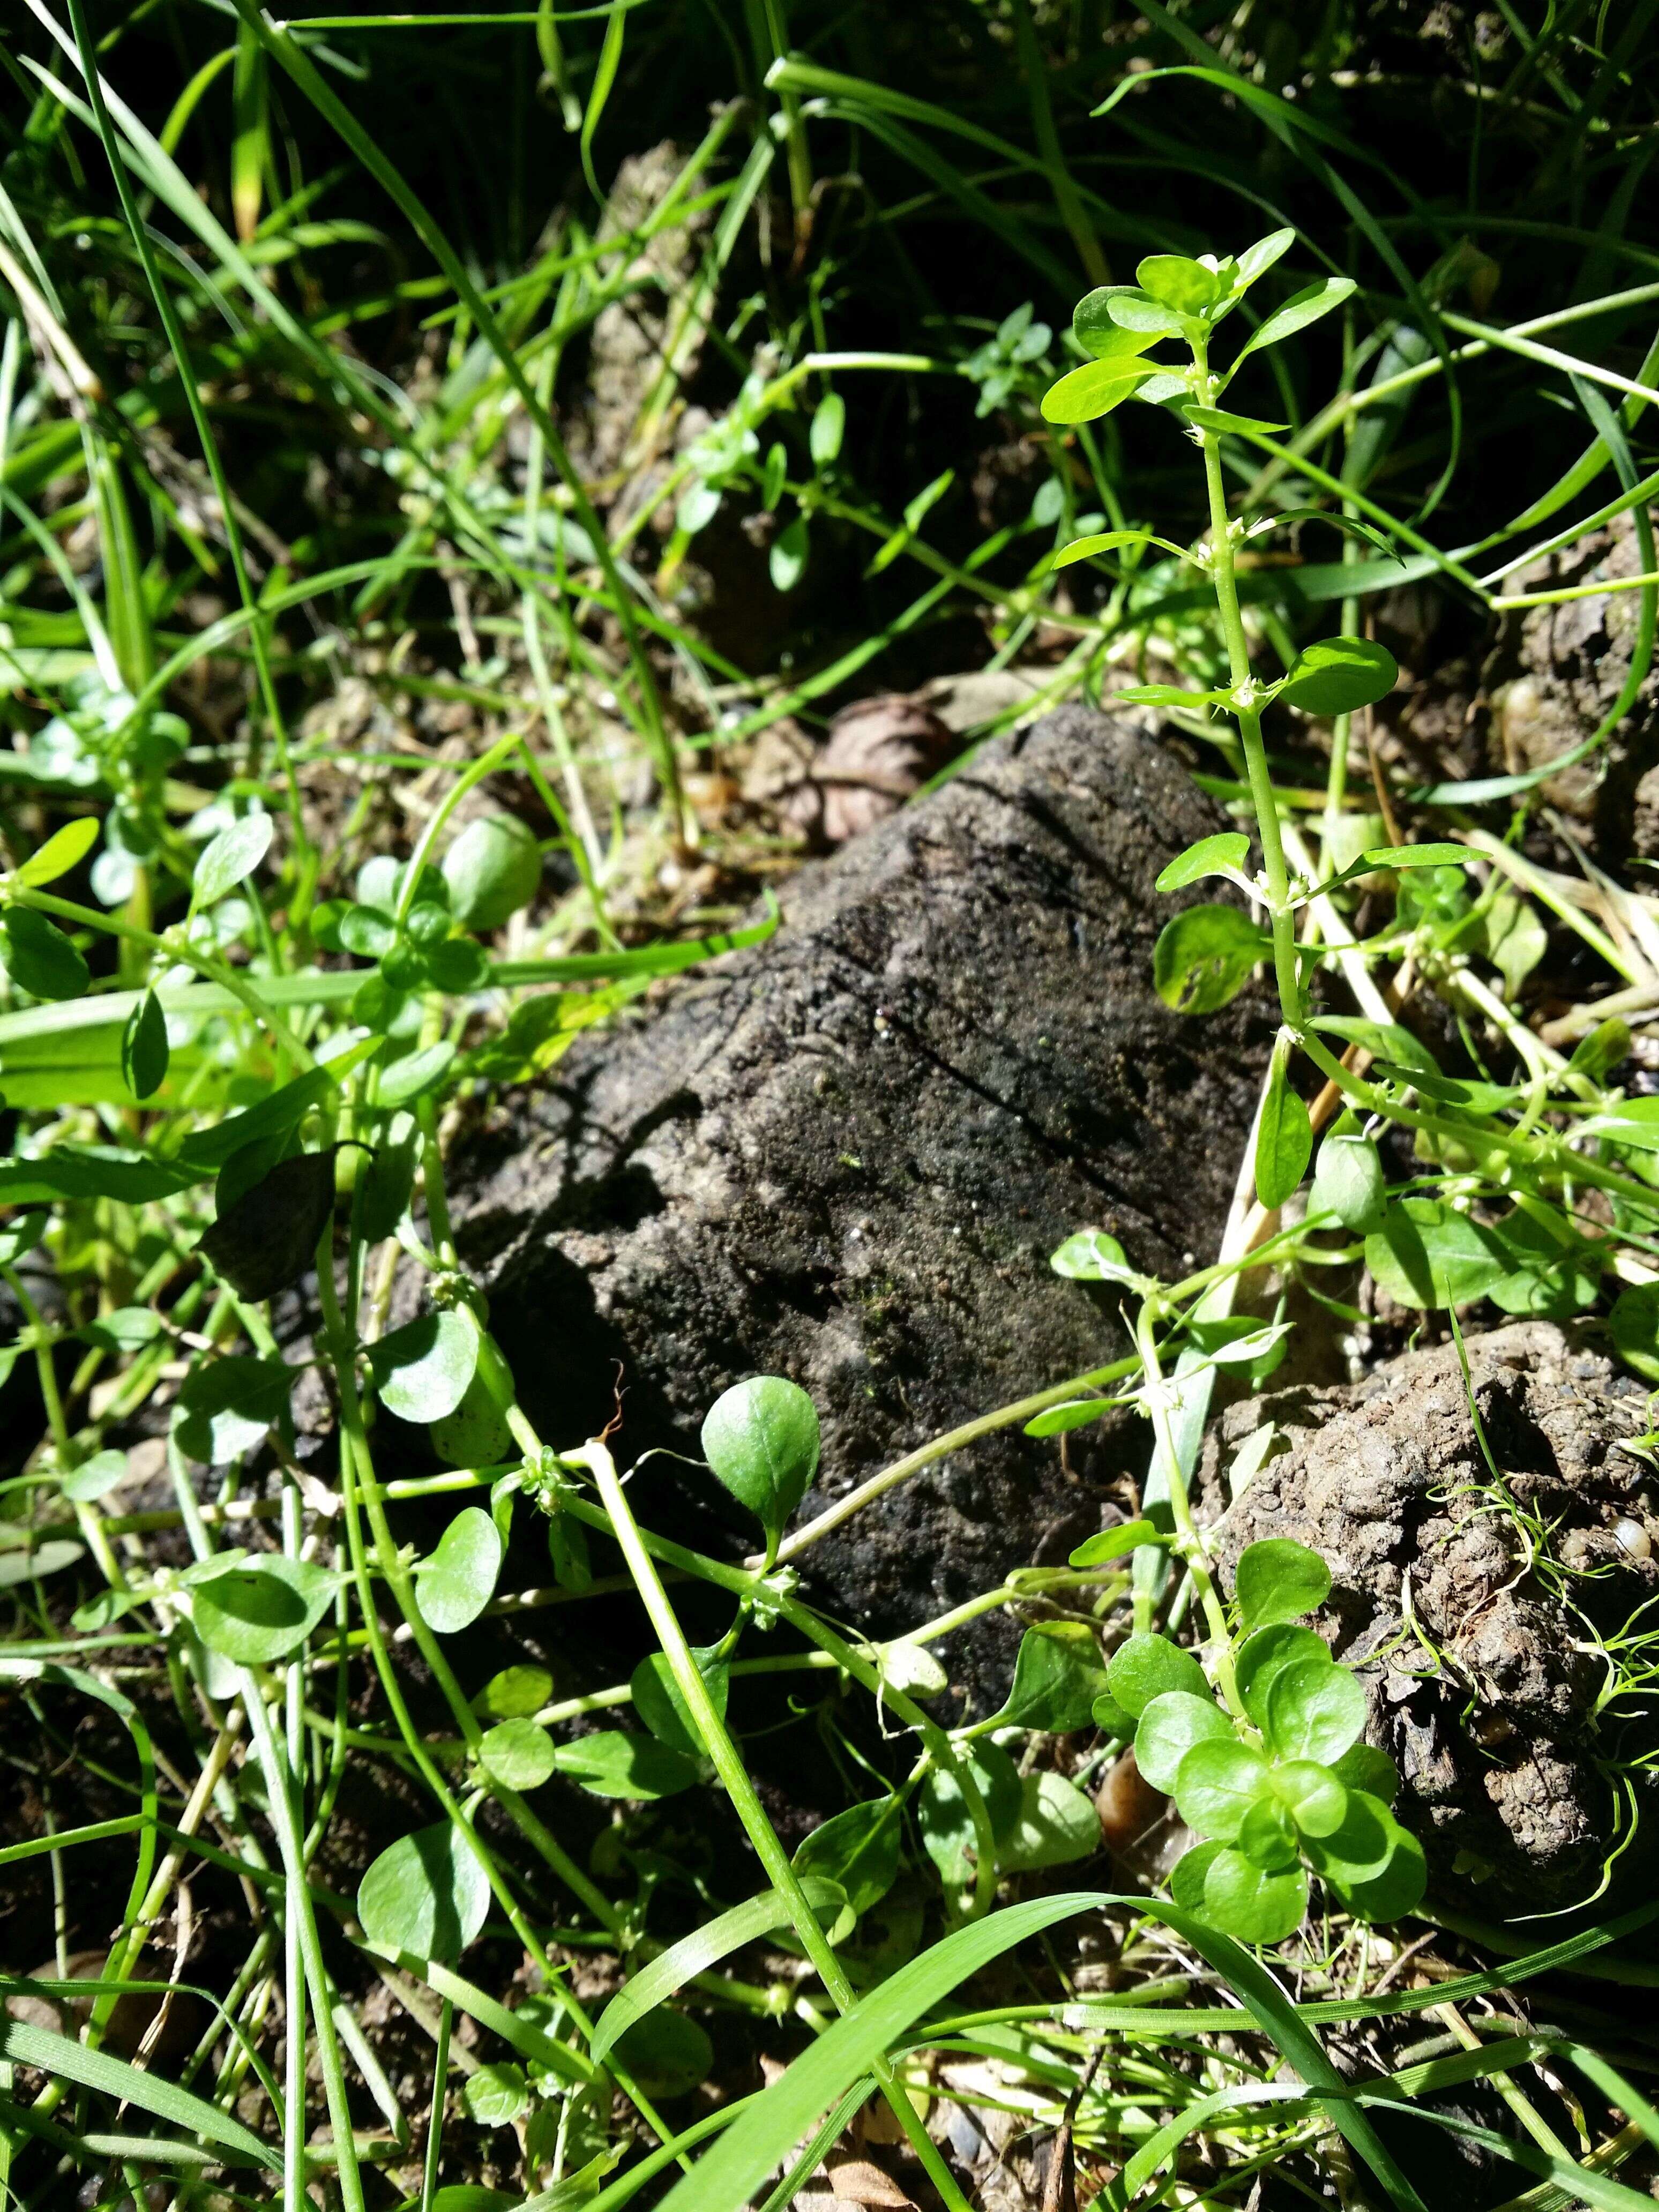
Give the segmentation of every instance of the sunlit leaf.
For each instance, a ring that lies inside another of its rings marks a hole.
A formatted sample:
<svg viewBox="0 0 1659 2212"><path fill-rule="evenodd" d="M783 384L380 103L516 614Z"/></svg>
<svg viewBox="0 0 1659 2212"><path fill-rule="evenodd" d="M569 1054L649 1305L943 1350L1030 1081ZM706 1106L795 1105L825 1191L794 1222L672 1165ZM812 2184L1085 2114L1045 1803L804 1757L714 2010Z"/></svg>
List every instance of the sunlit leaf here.
<svg viewBox="0 0 1659 2212"><path fill-rule="evenodd" d="M431 1556L416 1567L416 1595L422 1619L438 1634L453 1634L471 1625L483 1611L492 1599L504 1552L501 1536L491 1516L479 1507L467 1507L456 1515L446 1528Z"/></svg>
<svg viewBox="0 0 1659 2212"><path fill-rule="evenodd" d="M198 908L210 908L253 872L264 860L274 836L274 819L267 814L254 814L233 822L210 841L198 859L192 875L192 907Z"/></svg>
<svg viewBox="0 0 1659 2212"><path fill-rule="evenodd" d="M423 1959L448 1962L459 1958L481 1931L489 1911L490 1893L488 1878L474 1851L448 1820L413 1832L384 1850L366 1871L357 1892L357 1916L369 1941Z"/></svg>

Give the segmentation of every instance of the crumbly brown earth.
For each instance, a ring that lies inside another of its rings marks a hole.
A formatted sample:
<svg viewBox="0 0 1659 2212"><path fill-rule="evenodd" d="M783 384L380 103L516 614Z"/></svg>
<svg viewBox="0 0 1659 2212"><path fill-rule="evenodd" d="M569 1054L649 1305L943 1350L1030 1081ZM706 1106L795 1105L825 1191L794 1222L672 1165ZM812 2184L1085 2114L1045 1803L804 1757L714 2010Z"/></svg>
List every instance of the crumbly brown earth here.
<svg viewBox="0 0 1659 2212"><path fill-rule="evenodd" d="M1241 1550L1257 1539L1288 1536L1317 1549L1329 1563L1334 1586L1315 1626L1359 1673L1370 1696L1369 1735L1401 1769L1401 1815L1425 1842L1435 1881L1489 1917L1569 1906L1595 1892L1607 1856L1637 1831L1613 1869L1620 1882L1651 1862L1650 1791L1630 1769L1659 1744L1659 1705L1640 1694L1617 1694L1606 1640L1650 1622L1634 1617L1659 1594L1659 1474L1638 1440L1647 1427L1645 1393L1601 1354L1589 1334L1529 1321L1467 1340L1471 1388L1466 1389L1455 1343L1402 1355L1355 1387L1282 1391L1230 1408L1208 1439L1201 1479L1215 1510L1270 1423L1270 1455L1233 1498L1217 1528L1218 1565L1229 1591Z"/></svg>

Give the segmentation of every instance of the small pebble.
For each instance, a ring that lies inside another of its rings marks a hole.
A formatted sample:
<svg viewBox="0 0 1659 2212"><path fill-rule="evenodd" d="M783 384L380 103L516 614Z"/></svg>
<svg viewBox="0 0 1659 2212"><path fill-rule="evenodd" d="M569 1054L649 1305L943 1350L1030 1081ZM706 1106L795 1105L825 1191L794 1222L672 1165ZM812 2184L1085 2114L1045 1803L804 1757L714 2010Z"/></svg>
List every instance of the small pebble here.
<svg viewBox="0 0 1659 2212"><path fill-rule="evenodd" d="M1616 1522L1613 1533L1622 1550L1634 1559L1645 1560L1651 1557L1652 1545L1647 1531L1641 1522L1625 1516Z"/></svg>

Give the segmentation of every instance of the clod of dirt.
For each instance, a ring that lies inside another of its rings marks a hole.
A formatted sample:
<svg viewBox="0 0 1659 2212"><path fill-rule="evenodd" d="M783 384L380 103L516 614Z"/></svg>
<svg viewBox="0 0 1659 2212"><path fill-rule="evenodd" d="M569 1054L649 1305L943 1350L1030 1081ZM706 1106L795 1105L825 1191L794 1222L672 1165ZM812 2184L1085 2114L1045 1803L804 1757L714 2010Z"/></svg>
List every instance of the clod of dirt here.
<svg viewBox="0 0 1659 2212"><path fill-rule="evenodd" d="M1272 1032L1264 1000L1251 994L1203 1021L1172 1015L1152 990L1152 944L1171 906L1152 887L1170 856L1224 823L1174 759L1123 718L1072 708L984 751L953 781L789 884L776 938L681 988L641 1027L579 1041L541 1093L509 1099L457 1160L459 1235L535 1418L555 1443L571 1444L605 1425L621 1376L624 1460L662 1446L697 1462L700 1421L723 1389L757 1371L788 1375L812 1393L825 1429L820 1479L801 1520L931 1436L1127 1351L1115 1299L1052 1273L1048 1255L1072 1230L1094 1224L1119 1236L1135 1262L1173 1277L1215 1249ZM990 1588L1015 1564L1055 1560L1098 1525L1104 1485L1145 1457L1125 1416L1055 1443L1004 1430L911 1477L800 1558L817 1599L873 1634L894 1634ZM658 1458L640 1474L641 1510L729 1552L757 1541L702 1469ZM1001 1702L1014 1632L1002 1625L947 1647L956 1692Z"/></svg>
<svg viewBox="0 0 1659 2212"><path fill-rule="evenodd" d="M1506 775L1538 769L1588 738L1613 707L1629 675L1640 617L1641 593L1626 588L1507 615L1482 672L1482 690L1490 704L1486 772ZM1631 854L1659 855L1659 671L1650 671L1633 706L1597 754L1552 776L1540 787L1545 799L1593 836L1599 855L1612 864ZM1613 580L1644 572L1632 518L1627 513L1608 526L1505 579L1505 591L1519 593Z"/></svg>
<svg viewBox="0 0 1659 2212"><path fill-rule="evenodd" d="M1228 1409L1208 1439L1200 1479L1216 1507L1233 1468L1269 1452L1218 1520L1218 1567L1228 1592L1242 1548L1263 1537L1289 1536L1321 1552L1334 1580L1316 1626L1358 1672L1370 1699L1369 1740L1395 1759L1403 1778L1397 1811L1423 1842L1440 1893L1462 1895L1486 1918L1571 1906L1595 1893L1614 1845L1630 1843L1613 1870L1619 1883L1650 1862L1656 1807L1636 1764L1659 1747L1659 1702L1631 1689L1608 1698L1618 1676L1603 1640L1650 1625L1632 1618L1659 1593L1659 1473L1636 1442L1646 1430L1645 1393L1574 1331L1530 1321L1467 1340L1475 1422L1454 1344L1403 1354L1356 1387L1279 1392ZM1626 1652L1627 1675L1646 1664L1639 1650Z"/></svg>

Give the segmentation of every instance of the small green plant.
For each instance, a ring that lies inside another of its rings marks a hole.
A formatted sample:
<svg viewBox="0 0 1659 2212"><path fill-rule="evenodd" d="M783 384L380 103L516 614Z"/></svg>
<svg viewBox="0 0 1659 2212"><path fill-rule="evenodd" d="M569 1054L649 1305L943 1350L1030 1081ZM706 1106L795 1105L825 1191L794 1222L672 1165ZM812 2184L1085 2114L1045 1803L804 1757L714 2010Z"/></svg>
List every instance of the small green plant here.
<svg viewBox="0 0 1659 2212"><path fill-rule="evenodd" d="M1132 1737L1144 1779L1172 1795L1182 1818L1201 1841L1176 1864L1170 1882L1175 1900L1248 1943L1275 1943L1299 1926L1308 1906L1308 1869L1322 1877L1342 1906L1365 1920L1395 1920L1419 1904L1427 1881L1423 1850L1389 1810L1399 1779L1390 1759L1360 1741L1367 1713L1363 1689L1317 1634L1293 1624L1323 1601L1331 1577L1316 1553L1290 1540L1271 1539L1249 1546L1238 1559L1237 1601L1225 1642L1210 1655L1221 1700L1192 1654L1157 1632L1135 1633L1114 1655L1093 1717L1114 1735ZM1205 1565L1192 1561L1207 1607L1213 1596Z"/></svg>
<svg viewBox="0 0 1659 2212"><path fill-rule="evenodd" d="M1054 568L1158 550L1209 579L1230 680L1216 687L1134 684L1120 699L1183 715L1229 758L1250 829L1210 835L1167 864L1158 882L1167 895L1219 878L1249 902L1191 904L1164 925L1155 948L1154 985L1173 1012L1195 1017L1224 1006L1269 964L1280 1013L1255 1128L1250 1169L1259 1215L1279 1215L1314 1164L1315 1121L1291 1075L1298 1054L1325 1080L1326 1133L1304 1214L1267 1248L1291 1269L1331 1263L1327 1233L1354 1235L1373 1279L1402 1306L1449 1309L1486 1296L1510 1312L1567 1316L1593 1304L1622 1237L1659 1230L1646 1150L1647 1108L1604 1087L1631 1042L1621 1023L1602 1024L1568 1060L1548 1050L1472 972L1472 953L1492 963L1511 1000L1544 950L1542 928L1500 872L1478 901L1468 892L1466 844L1373 842L1341 813L1350 719L1386 696L1399 676L1390 653L1363 635L1337 635L1300 647L1273 678L1258 674L1239 594L1239 555L1255 537L1290 522L1322 522L1390 557L1389 543L1352 509L1231 510L1223 470L1223 440L1272 445L1281 427L1219 405L1243 365L1344 306L1355 287L1341 276L1307 284L1259 320L1224 368L1215 356L1217 330L1295 242L1287 228L1229 258L1152 255L1139 263L1136 284L1099 287L1076 307L1073 341L1087 359L1048 389L1042 411L1059 428L1097 422L1133 397L1176 418L1200 454L1210 527L1189 549L1142 528L1091 532L1059 550ZM1243 1555L1233 1617L1222 1606L1186 1493L1193 1454L1216 1369L1270 1373L1282 1332L1231 1317L1238 1262L1231 1256L1175 1287L1139 1274L1104 1231L1080 1231L1053 1255L1057 1273L1121 1286L1137 1301L1138 1399L1158 1437L1147 1499L1168 1505L1173 1534L1148 1524L1137 1546L1137 1632L1114 1658L1096 1718L1134 1745L1141 1775L1173 1796L1200 1843L1175 1870L1176 1899L1247 1941L1276 1942L1302 1921L1310 1868L1361 1919L1392 1919L1418 1904L1427 1876L1422 1850L1389 1810L1396 1780L1387 1758L1360 1743L1365 1700L1318 1636L1293 1624L1324 1598L1329 1577L1316 1554L1287 1541L1255 1545ZM1406 951L1458 1010L1486 1018L1522 1060L1522 1078L1509 1083L1446 1079L1369 982L1370 963ZM1270 769L1262 716L1284 710L1334 725L1321 861L1306 854ZM1209 1633L1207 1667L1150 1628L1166 1544L1195 1589ZM1638 1370L1659 1375L1659 1300L1645 1281L1620 1291L1609 1322L1614 1341ZM1394 890L1395 927L1358 946L1347 936L1340 901L1363 878ZM1391 1194L1376 1136L1392 1123L1443 1176L1429 1190ZM1322 1012L1309 985L1325 959L1319 938L1350 945L1340 973L1364 1010L1356 1016ZM1036 1418L1032 1434L1095 1420L1112 1400L1081 1398ZM1585 1231L1572 1194L1587 1183L1607 1193L1614 1234ZM1309 944L1297 927L1316 908ZM1183 359L1150 357L1173 343Z"/></svg>

